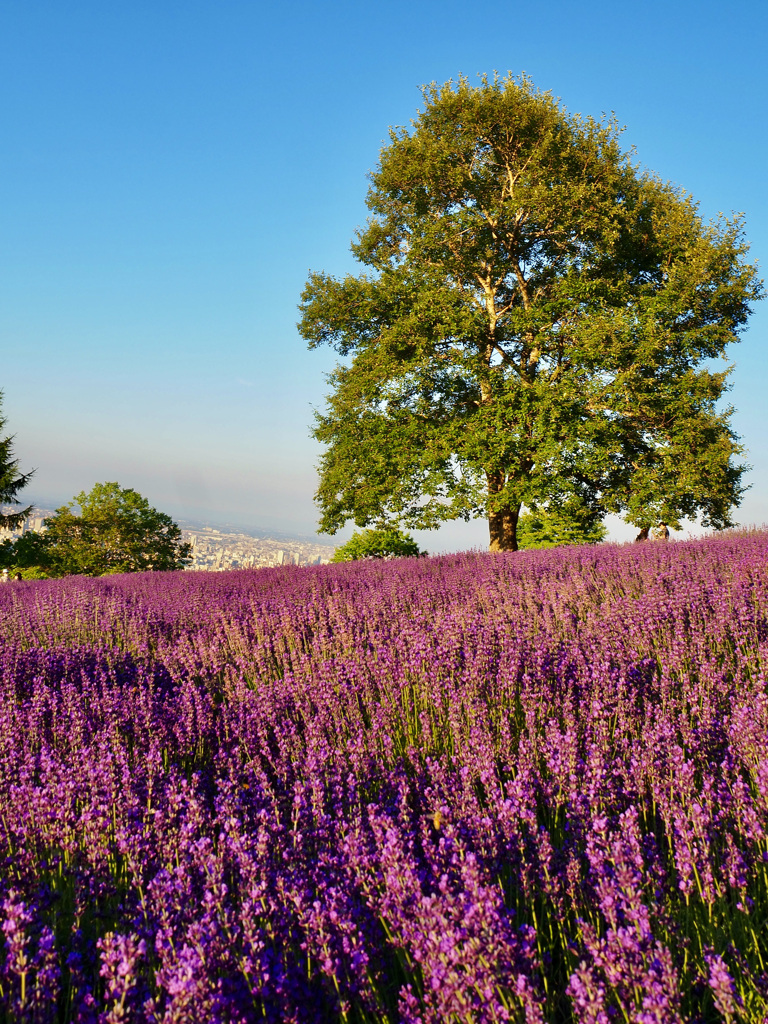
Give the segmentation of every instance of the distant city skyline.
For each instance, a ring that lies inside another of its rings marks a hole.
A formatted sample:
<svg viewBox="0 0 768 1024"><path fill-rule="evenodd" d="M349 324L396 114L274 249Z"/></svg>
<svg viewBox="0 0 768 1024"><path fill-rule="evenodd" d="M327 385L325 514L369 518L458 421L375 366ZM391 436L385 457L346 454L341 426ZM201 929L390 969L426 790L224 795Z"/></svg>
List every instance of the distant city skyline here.
<svg viewBox="0 0 768 1024"><path fill-rule="evenodd" d="M334 552L335 548L313 542L292 538L255 537L248 535L209 529L182 530L182 539L192 545L191 562L188 571L221 571L229 569L247 569L288 565L305 566L328 564Z"/></svg>
<svg viewBox="0 0 768 1024"><path fill-rule="evenodd" d="M421 104L420 84L483 72L527 72L539 88L554 91L570 110L596 116L613 109L639 162L699 199L705 220L732 210L744 211L753 258L767 263L768 227L763 178L768 142L760 129L768 96L763 53L768 7L752 0L649 2L641 8L600 0L575 5L559 0L521 8L490 0L476 20L455 0L403 2L258 5L242 0L66 4L39 0L5 5L0 53L0 391L22 470L38 468L27 495L58 505L100 481L117 480L174 517L311 536L318 520L313 501L320 447L310 436L313 408L322 408L334 353L306 350L295 328L299 298L310 268L338 276L359 270L349 251L349 241L366 220L366 174L376 163L390 125L407 125ZM733 358L733 425L745 442L751 487L735 517L741 523L768 522L768 361L764 356L768 303L761 304ZM420 545L431 551L487 546L487 526L482 520L417 535ZM627 540L633 529L610 521L611 536ZM332 539L342 544L352 525Z"/></svg>

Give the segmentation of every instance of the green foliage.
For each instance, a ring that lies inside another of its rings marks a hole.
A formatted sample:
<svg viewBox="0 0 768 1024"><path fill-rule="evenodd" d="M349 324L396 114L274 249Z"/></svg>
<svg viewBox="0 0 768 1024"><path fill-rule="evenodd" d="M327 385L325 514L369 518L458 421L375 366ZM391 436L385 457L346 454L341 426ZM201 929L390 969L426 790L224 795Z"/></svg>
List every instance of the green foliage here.
<svg viewBox="0 0 768 1024"><path fill-rule="evenodd" d="M371 529L360 532L355 531L349 541L335 551L332 562L346 562L368 558L411 557L416 557L422 554L415 540L409 535L394 528Z"/></svg>
<svg viewBox="0 0 768 1024"><path fill-rule="evenodd" d="M19 464L13 453L13 437L9 436L4 438L0 437L0 505L9 504L18 504L17 495L28 483L34 472L22 474L19 469ZM19 527L31 510L32 505L17 512L3 514L0 511L0 529L11 529ZM5 426L7 420L2 414L2 392L0 392L0 434Z"/></svg>
<svg viewBox="0 0 768 1024"><path fill-rule="evenodd" d="M601 543L607 535L607 530L603 523L593 517L580 515L574 509L560 510L548 510L540 509L520 515L517 526L518 545L520 549L537 549L568 545Z"/></svg>
<svg viewBox="0 0 768 1024"><path fill-rule="evenodd" d="M0 545L0 564L12 569L35 570L39 575L60 576L77 574L97 576L115 573L179 569L189 562L190 546L181 541L181 531L169 516L156 510L136 490L120 487L118 483L95 484L89 493L82 492L45 521L46 533L28 533L14 542ZM79 514L72 509L80 507Z"/></svg>
<svg viewBox="0 0 768 1024"><path fill-rule="evenodd" d="M640 526L700 515L704 525L725 528L742 493L741 448L720 400L728 388L729 367L712 365L737 338L762 290L737 218L705 224L690 196L637 167L620 147L617 123L574 115L528 80L509 77L471 87L466 80L425 89L423 109L409 129L394 129L372 176L367 202L373 216L352 247L367 272L340 280L312 272L302 295L300 330L311 347L329 343L346 359L331 375L327 409L318 415L314 434L325 446L317 495L322 530L333 533L350 520L361 526L388 520L426 529L451 519L488 516L492 549L516 549L520 508L572 508L596 521L613 512Z"/></svg>
<svg viewBox="0 0 768 1024"><path fill-rule="evenodd" d="M48 559L48 550L44 533L29 532L14 540L7 540L0 544L0 567L12 570L26 570L36 566L42 566Z"/></svg>
<svg viewBox="0 0 768 1024"><path fill-rule="evenodd" d="M23 580L33 580L50 578L50 574L45 569L40 566L35 565L30 567L17 570Z"/></svg>

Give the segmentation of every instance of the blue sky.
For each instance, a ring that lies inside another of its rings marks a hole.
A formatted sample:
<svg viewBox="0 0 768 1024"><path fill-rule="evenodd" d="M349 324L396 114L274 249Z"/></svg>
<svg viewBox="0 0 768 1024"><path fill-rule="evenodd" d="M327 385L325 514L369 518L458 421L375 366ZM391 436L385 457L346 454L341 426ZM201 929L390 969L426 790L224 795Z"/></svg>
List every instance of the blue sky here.
<svg viewBox="0 0 768 1024"><path fill-rule="evenodd" d="M313 406L321 406L332 352L308 352L296 331L297 302L309 268L339 274L354 269L348 242L365 219L366 172L374 167L389 126L407 124L420 106L420 84L484 72L525 72L574 111L596 115L614 110L641 162L695 195L705 216L743 210L754 257L767 266L765 50L768 8L763 2L559 2L516 4L491 0L476 8L456 2L257 3L232 0L67 0L5 0L0 17L0 389L23 468L38 467L29 495L58 503L104 479L135 487L160 509L178 515L305 533L314 531L317 444L308 436ZM764 356L768 311L764 302L733 355L735 424L749 450L751 488L738 515L743 522L768 522L768 370ZM432 550L486 544L486 525L452 526L423 539Z"/></svg>

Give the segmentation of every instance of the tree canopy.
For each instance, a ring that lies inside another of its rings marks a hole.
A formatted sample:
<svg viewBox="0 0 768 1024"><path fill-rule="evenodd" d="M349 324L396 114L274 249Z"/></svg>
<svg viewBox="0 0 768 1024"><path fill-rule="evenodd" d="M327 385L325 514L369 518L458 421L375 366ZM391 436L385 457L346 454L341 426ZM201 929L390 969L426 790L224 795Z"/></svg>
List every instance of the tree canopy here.
<svg viewBox="0 0 768 1024"><path fill-rule="evenodd" d="M337 563L369 558L416 557L422 554L415 540L408 534L395 528L365 530L361 532L355 531L349 541L336 550L331 561Z"/></svg>
<svg viewBox="0 0 768 1024"><path fill-rule="evenodd" d="M154 570L171 570L183 568L189 562L190 546L181 540L181 530L171 517L154 509L145 498L131 488L121 488L117 482L97 483L89 493L82 492L44 521L45 533L25 535L12 544L8 543L0 547L0 563L22 570L34 567L51 576L79 574L93 576Z"/></svg>
<svg viewBox="0 0 768 1024"><path fill-rule="evenodd" d="M1 437L7 421L2 414L2 392L0 392L0 505L16 505L20 504L17 497L19 491L25 487L33 475L33 471L25 474L20 471L19 462L14 456L12 436ZM0 508L0 529L12 529L18 527L31 511L32 506L20 510L3 514Z"/></svg>
<svg viewBox="0 0 768 1024"><path fill-rule="evenodd" d="M321 529L332 534L346 522L431 528L446 520L487 515L492 550L516 549L519 512L570 517L590 529L611 512L640 527L699 516L704 525L723 528L742 493L742 449L730 423L731 408L721 406L731 368L718 362L746 324L753 302L763 295L738 216L705 224L692 197L636 165L620 145L616 120L577 116L527 79L508 77L470 86L466 79L424 89L424 107L410 127L393 129L371 180L367 202L373 216L351 246L365 272L339 280L312 272L302 295L299 329L311 347L329 343L344 359L331 375L327 408L318 414L314 434L325 446L317 495Z"/></svg>

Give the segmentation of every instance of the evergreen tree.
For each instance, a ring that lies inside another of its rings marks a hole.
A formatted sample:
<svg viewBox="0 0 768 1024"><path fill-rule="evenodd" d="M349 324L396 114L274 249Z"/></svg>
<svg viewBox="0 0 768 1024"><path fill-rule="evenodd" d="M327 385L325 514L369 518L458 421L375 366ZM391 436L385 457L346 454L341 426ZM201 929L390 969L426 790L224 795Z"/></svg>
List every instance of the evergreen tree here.
<svg viewBox="0 0 768 1024"><path fill-rule="evenodd" d="M0 505L19 505L17 498L18 493L29 483L34 471L24 474L20 472L18 459L14 458L13 443L13 436L1 437L7 421L2 414L2 392L0 392ZM0 529L13 529L21 525L32 509L32 505L23 509L4 513L0 509Z"/></svg>

